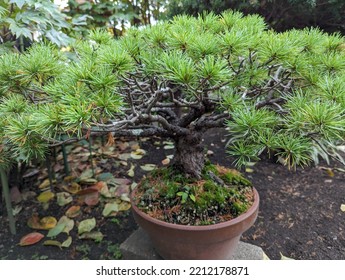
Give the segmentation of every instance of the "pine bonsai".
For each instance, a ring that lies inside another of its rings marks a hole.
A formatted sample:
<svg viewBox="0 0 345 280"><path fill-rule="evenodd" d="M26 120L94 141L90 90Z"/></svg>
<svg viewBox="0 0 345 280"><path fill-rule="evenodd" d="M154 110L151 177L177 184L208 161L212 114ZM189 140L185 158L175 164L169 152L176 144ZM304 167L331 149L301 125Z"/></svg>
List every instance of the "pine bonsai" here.
<svg viewBox="0 0 345 280"><path fill-rule="evenodd" d="M237 167L249 161L256 161L263 152L279 157L284 164L291 168L318 160L319 156L335 158L342 161L336 147L344 142L345 118L345 39L337 34L328 35L315 28L277 33L267 29L263 18L255 15L245 16L238 12L226 11L220 17L211 13L197 18L178 16L171 21L139 29L130 29L124 37L116 40L106 33L97 31L91 32L89 37L75 45L76 59L71 61L53 46L46 44L36 44L25 54L5 54L0 57L0 161L3 166L13 159L27 160L44 157L50 146L90 137L94 134L107 133L108 137L131 136L147 137L152 136L168 137L176 142L175 168L190 178L200 178L205 164L204 148L202 144L202 135L210 128L227 126L229 137L227 152L236 158Z"/></svg>

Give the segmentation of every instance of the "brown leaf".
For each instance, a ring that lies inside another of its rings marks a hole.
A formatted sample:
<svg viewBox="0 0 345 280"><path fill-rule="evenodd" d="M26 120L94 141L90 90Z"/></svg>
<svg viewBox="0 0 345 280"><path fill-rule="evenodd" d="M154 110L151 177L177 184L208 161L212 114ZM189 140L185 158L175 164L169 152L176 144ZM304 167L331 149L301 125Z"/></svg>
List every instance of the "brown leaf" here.
<svg viewBox="0 0 345 280"><path fill-rule="evenodd" d="M80 206L72 206L65 212L67 213L65 213L68 218L74 218L80 215L80 213L81 215Z"/></svg>
<svg viewBox="0 0 345 280"><path fill-rule="evenodd" d="M20 239L20 241L19 245L21 246L25 246L32 245L38 243L43 237L44 239L44 235L40 233L36 232L32 232L32 233L26 235Z"/></svg>
<svg viewBox="0 0 345 280"><path fill-rule="evenodd" d="M46 230L47 230L51 229L55 227L57 223L57 221L54 217L50 216L46 216L48 217L43 217L40 221L41 229Z"/></svg>
<svg viewBox="0 0 345 280"><path fill-rule="evenodd" d="M71 185L61 187L63 188L63 189L72 194L74 194L78 193L81 189L80 185L78 183L74 182L72 182Z"/></svg>
<svg viewBox="0 0 345 280"><path fill-rule="evenodd" d="M90 195L85 196L84 200L85 204L87 204L89 206L94 206L98 204L99 200L99 194L97 191L96 193L88 194Z"/></svg>
<svg viewBox="0 0 345 280"><path fill-rule="evenodd" d="M109 132L108 135L108 139L106 145L107 146L113 146L115 144L115 140L111 132Z"/></svg>
<svg viewBox="0 0 345 280"><path fill-rule="evenodd" d="M76 195L82 196L84 195L88 195L93 193L98 192L98 190L94 188L90 187L88 188L83 189L76 193Z"/></svg>

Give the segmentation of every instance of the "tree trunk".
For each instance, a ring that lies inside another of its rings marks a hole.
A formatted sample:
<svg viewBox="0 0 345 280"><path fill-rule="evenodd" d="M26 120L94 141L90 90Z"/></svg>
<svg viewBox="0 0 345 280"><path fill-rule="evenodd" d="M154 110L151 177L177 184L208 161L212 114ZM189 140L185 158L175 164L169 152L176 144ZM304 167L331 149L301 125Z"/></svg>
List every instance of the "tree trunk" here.
<svg viewBox="0 0 345 280"><path fill-rule="evenodd" d="M191 178L201 179L201 173L204 167L205 162L204 147L202 144L202 134L194 132L186 136L175 138L176 146L176 150L174 166L188 177Z"/></svg>

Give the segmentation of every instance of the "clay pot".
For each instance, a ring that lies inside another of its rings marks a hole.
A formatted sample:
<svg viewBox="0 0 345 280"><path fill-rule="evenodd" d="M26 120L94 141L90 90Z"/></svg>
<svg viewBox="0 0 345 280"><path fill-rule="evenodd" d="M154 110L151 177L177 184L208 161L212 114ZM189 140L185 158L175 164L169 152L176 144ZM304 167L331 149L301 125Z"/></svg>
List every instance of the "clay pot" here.
<svg viewBox="0 0 345 280"><path fill-rule="evenodd" d="M137 206L132 203L132 209L135 219L139 225L149 236L155 249L159 255L165 259L170 259L174 260L183 259L231 259L234 253L242 233L249 229L254 223L258 215L259 199L258 192L254 188L254 202L250 209L238 217L232 220L214 225L198 226L178 225L169 223L155 219L143 212L139 210ZM132 199L136 192L132 191Z"/></svg>

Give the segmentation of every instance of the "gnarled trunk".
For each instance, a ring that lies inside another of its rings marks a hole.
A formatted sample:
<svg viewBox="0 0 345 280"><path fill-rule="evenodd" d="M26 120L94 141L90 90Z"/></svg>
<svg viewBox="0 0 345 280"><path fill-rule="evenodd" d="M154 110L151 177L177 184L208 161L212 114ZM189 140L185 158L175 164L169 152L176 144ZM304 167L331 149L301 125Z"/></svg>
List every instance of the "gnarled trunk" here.
<svg viewBox="0 0 345 280"><path fill-rule="evenodd" d="M175 139L176 145L176 150L174 166L188 177L192 178L201 179L201 173L204 167L205 162L204 147L202 144L202 134L194 132L187 135L188 136L179 137Z"/></svg>

